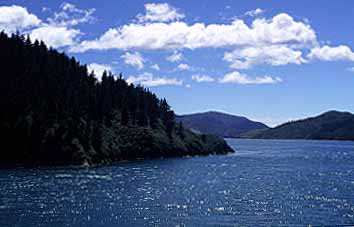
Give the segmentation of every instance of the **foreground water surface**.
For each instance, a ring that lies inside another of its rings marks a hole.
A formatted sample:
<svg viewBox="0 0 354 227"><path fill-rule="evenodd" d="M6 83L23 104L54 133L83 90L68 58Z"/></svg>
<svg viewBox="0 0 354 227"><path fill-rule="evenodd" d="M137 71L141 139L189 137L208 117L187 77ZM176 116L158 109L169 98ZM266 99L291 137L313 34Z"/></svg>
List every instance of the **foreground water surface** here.
<svg viewBox="0 0 354 227"><path fill-rule="evenodd" d="M237 151L233 155L156 160L123 163L118 165L94 168L32 168L0 169L0 226L287 226L326 225L348 225L354 223L354 142L324 141L254 140L228 139L228 143Z"/></svg>

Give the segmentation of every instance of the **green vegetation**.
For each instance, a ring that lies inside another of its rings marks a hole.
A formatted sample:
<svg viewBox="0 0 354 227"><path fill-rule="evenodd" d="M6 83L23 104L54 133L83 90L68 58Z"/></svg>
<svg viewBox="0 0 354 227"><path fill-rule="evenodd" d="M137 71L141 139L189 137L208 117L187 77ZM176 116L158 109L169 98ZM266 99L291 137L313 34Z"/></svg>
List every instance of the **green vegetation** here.
<svg viewBox="0 0 354 227"><path fill-rule="evenodd" d="M242 135L239 137L246 138L271 139L307 139L330 140L354 140L354 115L348 112L330 111L318 116L301 120L289 122L274 128L249 132Z"/></svg>
<svg viewBox="0 0 354 227"><path fill-rule="evenodd" d="M9 37L2 31L0 37L0 61L2 81L0 85L0 130L4 149L0 154L0 162L4 164L93 164L108 163L123 160L190 155L222 154L233 151L224 140L210 136L196 135L185 129L183 125L175 124L173 112L165 99L159 99L151 92L145 88L126 83L122 76L116 77L105 71L102 76L102 81L97 81L93 72L89 73L86 66L53 49L48 49L43 42L33 41L17 34Z"/></svg>

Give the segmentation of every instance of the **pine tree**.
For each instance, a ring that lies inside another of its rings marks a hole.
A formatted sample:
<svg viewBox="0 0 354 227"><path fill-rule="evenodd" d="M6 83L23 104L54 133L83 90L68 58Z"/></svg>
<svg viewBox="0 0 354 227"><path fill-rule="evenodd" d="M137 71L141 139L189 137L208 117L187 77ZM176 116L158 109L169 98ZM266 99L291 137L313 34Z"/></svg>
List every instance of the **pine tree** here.
<svg viewBox="0 0 354 227"><path fill-rule="evenodd" d="M180 120L178 127L177 133L183 141L184 137L185 139L184 131L184 127L182 122Z"/></svg>
<svg viewBox="0 0 354 227"><path fill-rule="evenodd" d="M127 125L129 124L129 115L128 111L126 107L123 107L121 115L121 124L126 126Z"/></svg>

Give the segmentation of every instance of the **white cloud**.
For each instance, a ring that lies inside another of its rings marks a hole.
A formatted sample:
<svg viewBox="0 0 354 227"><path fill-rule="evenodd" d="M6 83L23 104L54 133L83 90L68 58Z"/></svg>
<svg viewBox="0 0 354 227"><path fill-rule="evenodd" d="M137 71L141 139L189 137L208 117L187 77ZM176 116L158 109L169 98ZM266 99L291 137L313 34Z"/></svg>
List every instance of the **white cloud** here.
<svg viewBox="0 0 354 227"><path fill-rule="evenodd" d="M347 69L350 70L348 71L354 72L354 67L351 67Z"/></svg>
<svg viewBox="0 0 354 227"><path fill-rule="evenodd" d="M202 82L211 82L215 81L215 79L209 76L205 75L194 75L192 76L192 80L193 80L199 83Z"/></svg>
<svg viewBox="0 0 354 227"><path fill-rule="evenodd" d="M235 71L225 75L220 79L219 80L220 83L227 83L246 84L273 84L277 83L282 82L281 78L277 77L274 78L269 76L258 77L252 78L245 74L243 74L237 71Z"/></svg>
<svg viewBox="0 0 354 227"><path fill-rule="evenodd" d="M179 70L183 70L181 71L186 70L191 70L191 66L187 65L189 64L182 63L178 65L177 68Z"/></svg>
<svg viewBox="0 0 354 227"><path fill-rule="evenodd" d="M75 43L75 39L81 34L79 30L65 27L60 27L48 25L46 25L35 29L31 31L30 36L32 39L36 39L44 41L47 45L55 48L74 45L73 44Z"/></svg>
<svg viewBox="0 0 354 227"><path fill-rule="evenodd" d="M271 45L269 46L252 47L248 47L241 49L237 49L232 52L226 52L223 59L226 61L231 63L231 68L242 69L246 69L252 67L253 65L264 64L269 64L274 66L285 65L291 63L297 64L301 64L307 62L302 57L302 51L294 50L284 45Z"/></svg>
<svg viewBox="0 0 354 227"><path fill-rule="evenodd" d="M186 84L186 88L191 88L192 86L190 84Z"/></svg>
<svg viewBox="0 0 354 227"><path fill-rule="evenodd" d="M326 61L346 60L350 61L354 61L354 54L350 47L343 45L332 47L326 45L322 47L317 47L313 48L307 56L310 59L316 59Z"/></svg>
<svg viewBox="0 0 354 227"><path fill-rule="evenodd" d="M316 37L315 32L310 26L301 21L295 21L292 17L285 13L281 13L269 20L263 19L255 19L250 26L246 25L243 20L236 20L229 24L212 24L206 25L203 23L196 23L190 26L184 22L136 24L130 24L124 25L116 29L110 29L97 39L84 41L79 45L73 48L72 51L77 52L83 52L93 49L103 50L108 49L144 49L155 50L162 49L166 50L177 49L218 48L223 48L251 46L283 44L290 43L288 44L306 45L316 42Z"/></svg>
<svg viewBox="0 0 354 227"><path fill-rule="evenodd" d="M94 13L96 9L95 8L85 9L80 9L78 8L74 5L70 3L65 2L60 5L60 11L54 13L54 17L53 18L49 18L47 19L49 23L58 26L58 25L63 26L75 26L79 24L86 23L90 23L94 21L95 21L95 17L93 17L93 13Z"/></svg>
<svg viewBox="0 0 354 227"><path fill-rule="evenodd" d="M8 33L12 33L18 31L29 34L32 39L36 39L44 41L49 46L56 48L74 45L81 34L81 31L72 27L82 23L92 22L93 18L92 14L94 13L95 9L87 9L89 10L78 9L74 4L64 3L60 7L61 12L55 12L53 17L47 19L48 23L42 21L35 15L28 12L26 8L14 5L12 6L0 6L0 30L4 30ZM44 8L41 10L47 11L50 9Z"/></svg>
<svg viewBox="0 0 354 227"><path fill-rule="evenodd" d="M179 62L183 60L183 56L182 53L178 52L179 51L174 51L173 54L172 54L166 58L167 61L174 62Z"/></svg>
<svg viewBox="0 0 354 227"><path fill-rule="evenodd" d="M146 73L141 74L137 76L129 76L126 80L128 83L139 84L150 87L166 85L183 85L183 81L175 78L161 77L154 77L153 74L145 72Z"/></svg>
<svg viewBox="0 0 354 227"><path fill-rule="evenodd" d="M166 3L157 4L153 3L149 3L144 5L146 13L147 14L143 15L139 14L137 17L138 21L142 23L143 22L148 22L146 21L154 22L152 21L159 22L164 22L175 21L184 18L184 14L181 13L175 8Z"/></svg>
<svg viewBox="0 0 354 227"><path fill-rule="evenodd" d="M60 12L54 12L54 16L47 18L48 23L42 23L42 25L32 30L30 34L31 38L36 39L43 40L46 44L55 48L63 47L67 46L71 46L75 44L78 37L82 34L79 29L72 28L80 24L93 22L96 19L92 16L95 11L95 8L87 9L79 9L74 5L70 3L65 2L60 5Z"/></svg>
<svg viewBox="0 0 354 227"><path fill-rule="evenodd" d="M159 4L151 3L145 4L145 15L139 14L134 22L110 29L96 39L77 42L83 33L75 26L85 23L90 23L96 20L93 15L96 9L81 9L70 3L64 2L53 16L42 21L35 15L28 12L26 8L14 5L10 6L0 6L0 28L9 33L17 31L30 34L31 38L42 40L50 46L57 48L62 47L69 47L69 51L76 52L84 52L90 50L98 50L117 49L128 51L122 57L126 63L140 69L144 67L144 58L136 51L143 50L162 50L175 51L166 60L180 63L184 58L181 52L186 49L192 50L200 48L221 48L229 51L224 54L224 60L230 63L231 67L237 69L248 69L255 65L264 64L276 65L301 64L316 59L324 61L345 60L354 61L354 53L348 46L342 45L334 47L327 45L319 47L315 32L306 20L296 20L286 13L280 13L271 18L252 18L250 24L241 19L236 19L230 23L209 24L201 23L188 23L180 20L185 17L179 10L166 3ZM253 17L263 13L262 9L259 8L246 12L245 15ZM181 63L176 67L180 70L197 70L187 64ZM302 51L311 50L304 60ZM151 69L159 70L159 65L151 65ZM256 77L261 80L267 77Z"/></svg>
<svg viewBox="0 0 354 227"><path fill-rule="evenodd" d="M256 8L258 9L247 11L247 13L246 11L244 15L248 16L253 17L257 16L265 12L263 11L265 10L263 10L259 8Z"/></svg>
<svg viewBox="0 0 354 227"><path fill-rule="evenodd" d="M144 68L144 63L145 61L141 54L137 52L127 52L121 56L125 63L134 67L140 70Z"/></svg>
<svg viewBox="0 0 354 227"><path fill-rule="evenodd" d="M26 8L19 6L15 5L11 5L13 6L1 6L0 9L0 30L3 30L8 33L13 33L17 31L17 30L21 32L22 31L33 27L38 26L41 24L41 20L35 15L28 12Z"/></svg>
<svg viewBox="0 0 354 227"><path fill-rule="evenodd" d="M52 10L48 7L42 7L42 12L50 12Z"/></svg>
<svg viewBox="0 0 354 227"><path fill-rule="evenodd" d="M100 81L101 81L102 75L104 71L110 72L109 71L113 72L113 70L111 66L104 64L92 63L88 65L87 64L88 72L91 73L91 71L94 71L96 78Z"/></svg>
<svg viewBox="0 0 354 227"><path fill-rule="evenodd" d="M291 16L285 13L280 13L272 18L271 20L261 19L255 19L252 23L252 28L253 34L258 43L283 44L283 43L302 44L311 44L316 42L316 35L314 30L307 24L303 22L299 22L295 21Z"/></svg>
<svg viewBox="0 0 354 227"><path fill-rule="evenodd" d="M158 64L154 64L149 67L155 70L158 71L160 70L160 68Z"/></svg>

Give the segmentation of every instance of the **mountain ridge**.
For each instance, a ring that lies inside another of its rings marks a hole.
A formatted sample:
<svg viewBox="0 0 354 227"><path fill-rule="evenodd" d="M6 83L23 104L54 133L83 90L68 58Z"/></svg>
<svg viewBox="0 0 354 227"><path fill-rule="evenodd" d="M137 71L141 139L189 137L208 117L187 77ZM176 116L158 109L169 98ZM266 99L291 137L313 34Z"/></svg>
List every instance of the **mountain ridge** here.
<svg viewBox="0 0 354 227"><path fill-rule="evenodd" d="M176 122L182 122L185 127L195 132L198 132L204 134L208 134L215 135L223 137L238 137L240 134L257 129L269 128L268 126L260 122L253 121L243 116L240 116L218 111L211 110L209 111L202 112L180 115L176 115Z"/></svg>
<svg viewBox="0 0 354 227"><path fill-rule="evenodd" d="M307 139L330 140L354 140L354 116L351 112L345 111L330 110L313 117L310 117L294 121L287 122L276 127L265 130L259 131L251 131L240 135L241 138L260 139Z"/></svg>

